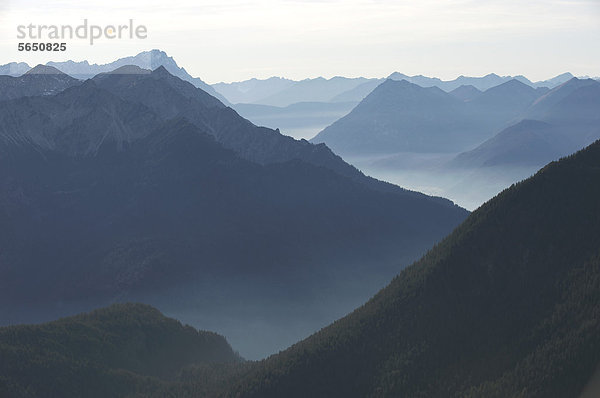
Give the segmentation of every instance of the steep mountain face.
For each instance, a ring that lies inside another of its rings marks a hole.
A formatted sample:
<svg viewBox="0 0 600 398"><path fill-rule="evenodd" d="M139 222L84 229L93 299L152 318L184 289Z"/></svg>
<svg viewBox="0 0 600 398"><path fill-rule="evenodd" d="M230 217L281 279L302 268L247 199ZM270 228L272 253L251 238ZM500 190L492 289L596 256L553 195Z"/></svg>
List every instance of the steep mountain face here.
<svg viewBox="0 0 600 398"><path fill-rule="evenodd" d="M31 146L44 151L55 151L68 156L90 156L96 154L103 145L113 144L120 149L147 134L150 127L160 122L159 118L142 105L129 103L106 91L98 89L95 83L89 80L78 86L64 91L56 96L28 97L9 102L0 111L0 140L4 145L0 145L0 152L10 157L13 144L21 148Z"/></svg>
<svg viewBox="0 0 600 398"><path fill-rule="evenodd" d="M67 75L52 67L39 65L20 76L16 77L0 75L0 101L30 96L37 96L57 94L67 88L80 84L80 81Z"/></svg>
<svg viewBox="0 0 600 398"><path fill-rule="evenodd" d="M0 328L0 395L13 398L28 397L88 397L125 396L135 392L148 393L159 388L175 376L186 366L219 363L239 363L240 359L222 336L210 332L200 331L164 316L157 310L147 305L135 304L122 304L40 325L21 325Z"/></svg>
<svg viewBox="0 0 600 398"><path fill-rule="evenodd" d="M474 149L460 154L449 164L453 167L472 168L494 166L531 166L535 168L569 154L591 143L600 138L600 84L592 79L580 80L575 78L538 98L525 113L525 119L507 128Z"/></svg>
<svg viewBox="0 0 600 398"><path fill-rule="evenodd" d="M94 80L99 86L129 101L143 104L164 119L184 117L196 125L203 131L214 136L224 146L233 150L246 159L263 164L299 159L332 169L342 174L355 176L359 173L324 146L314 146L305 141L297 141L271 129L257 127L241 117L233 110L206 93L169 74L164 68L158 68L150 74L124 74L117 70L109 74L98 75Z"/></svg>
<svg viewBox="0 0 600 398"><path fill-rule="evenodd" d="M86 61L76 62L72 61L58 62L48 62L47 65L54 67L72 76L82 79L89 79L100 73L106 73L127 65L134 65L144 69L154 70L161 66L165 68L168 72L177 77L192 84L218 99L225 104L229 104L226 98L217 92L214 88L203 81L199 78L193 77L183 68L178 66L174 59L170 57L163 51L155 49L150 51L145 51L133 56L121 58L111 63L99 65L97 64L90 64Z"/></svg>
<svg viewBox="0 0 600 398"><path fill-rule="evenodd" d="M0 226L0 298L3 322L34 321L127 298L147 299L165 309L168 302L203 303L213 299L222 303L218 308L210 306L202 312L231 319L228 308L251 302L281 303L287 300L302 308L326 293L334 297L371 295L378 283L396 272L399 257L409 262L458 224L468 213L445 200L407 191L360 176L344 176L331 169L293 157L269 164L254 163L220 144L212 134L251 134L260 149L262 140L281 135L273 131L256 128L209 95L159 69L146 73L128 69L100 76L54 96L23 98L4 102L0 110ZM292 335L286 342L272 340L255 357L283 347L300 336ZM333 313L324 300L319 303L325 319L331 319ZM289 313L277 317L264 322L289 322ZM307 320L304 327L311 331L323 324ZM335 313L351 309L341 301ZM228 327L227 331L242 330L241 323ZM269 315L269 306L254 306ZM304 141L302 147L315 148Z"/></svg>
<svg viewBox="0 0 600 398"><path fill-rule="evenodd" d="M465 101L436 87L424 88L404 80L400 81L388 80L376 89L346 116L325 129L311 141L317 143L325 143L335 151L344 155L361 155L379 153L410 152L448 152L464 150L481 142L492 135L521 112L539 96L535 89L513 80L490 89L469 101Z"/></svg>
<svg viewBox="0 0 600 398"><path fill-rule="evenodd" d="M350 315L287 350L264 361L225 395L240 397L425 397L578 397L600 363L600 141L570 157L548 165L533 177L506 190L473 213L463 224L419 261L404 271L369 302Z"/></svg>

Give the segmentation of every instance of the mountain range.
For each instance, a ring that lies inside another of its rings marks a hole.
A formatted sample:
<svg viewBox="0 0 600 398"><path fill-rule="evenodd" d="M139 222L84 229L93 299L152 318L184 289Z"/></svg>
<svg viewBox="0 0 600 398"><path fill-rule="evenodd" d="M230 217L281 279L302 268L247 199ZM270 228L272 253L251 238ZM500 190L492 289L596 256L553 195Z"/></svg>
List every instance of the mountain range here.
<svg viewBox="0 0 600 398"><path fill-rule="evenodd" d="M20 76L16 77L5 75L0 75L0 101L18 98L28 96L37 96L57 94L67 88L80 84L80 81L67 75L52 67L39 65Z"/></svg>
<svg viewBox="0 0 600 398"><path fill-rule="evenodd" d="M20 397L409 397L594 397L600 381L600 140L561 160L555 158L599 138L600 83L591 79L553 80L554 88L534 87L519 77L485 88L502 77L490 75L475 81L464 78L450 91L390 78L382 82L315 79L294 92L289 81L274 78L262 93L279 101L328 84L340 93L326 101L296 103L284 106L244 104L245 111L279 116L312 115L327 109L336 112L353 102L334 102L356 96L377 85L351 112L318 135L344 154L373 155L383 161L402 161L414 169L417 158L433 174L519 167L532 170L552 159L532 177L513 185L470 213L444 198L428 196L368 177L330 150L326 144L292 139L275 130L257 126L205 90L169 72L160 53L131 60L149 63L149 69L125 64L81 81L50 65L40 65L19 76L0 76L0 268L0 325L0 355L0 396ZM469 173L461 188L485 189ZM227 340L247 358L256 359L280 351L261 361L244 361ZM185 326L161 312L195 326ZM24 67L10 63L8 71ZM108 304L132 301L146 304Z"/></svg>
<svg viewBox="0 0 600 398"><path fill-rule="evenodd" d="M455 227L468 213L445 199L426 196L366 177L324 146L295 140L270 129L256 127L207 93L174 76L161 67L151 71L128 65L51 95L25 97L4 101L0 111L0 242L0 299L3 323L38 322L122 300L145 301L185 321L224 333L247 357L258 358L283 347L340 316L375 292L385 281ZM246 318L264 319L255 329L244 328ZM300 311L291 316L288 306L295 305ZM231 320L240 309L245 318ZM300 322L301 326L289 328L290 322Z"/></svg>
<svg viewBox="0 0 600 398"><path fill-rule="evenodd" d="M126 65L135 65L145 69L153 70L163 65L170 73L202 89L225 104L232 107L255 124L279 130L283 133L298 138L311 138L336 120L344 116L378 86L386 80L381 78L348 78L339 76L328 79L322 77L300 80L294 80L278 77L273 77L266 79L251 79L239 82L208 84L196 77L192 76L162 50L145 51L133 56L121 58L113 62L100 65L82 61L48 62L47 66L52 66L73 77L82 80L90 78L100 73L105 73ZM449 92L457 89L462 85L471 85L482 91L511 80L513 77L490 74L483 77L462 77L449 81L422 76L410 76L395 72L387 78L395 80L405 80L426 87L437 87ZM565 73L548 80L534 83L522 76L517 76L513 78L535 88L553 88L572 77L571 73ZM0 75L21 76L31 68L25 63L13 63L0 66ZM311 103L308 107L304 103Z"/></svg>
<svg viewBox="0 0 600 398"><path fill-rule="evenodd" d="M77 79L83 80L91 78L98 74L112 71L126 65L134 65L146 69L153 70L162 66L170 73L185 81L189 82L213 96L217 98L224 103L229 105L227 99L217 92L211 86L207 84L199 78L193 77L183 68L178 66L174 59L170 57L163 51L156 49L142 52L134 56L128 56L106 64L90 64L86 61L77 62L73 61L56 62L50 61L45 65L53 67L68 75ZM18 76L24 74L31 68L25 63L11 63L0 66L0 75L5 75Z"/></svg>
<svg viewBox="0 0 600 398"><path fill-rule="evenodd" d="M344 116L386 79L376 78L353 78L335 77L330 79L318 78L296 81L278 77L261 80L255 78L245 81L213 84L214 89L234 103L235 109L256 124L280 129L283 133L299 138L311 138L336 120ZM533 83L523 76L500 76L492 74L482 77L467 77L463 76L451 81L443 81L439 79L422 76L409 76L395 72L387 78L394 80L405 80L423 87L437 87L448 92L460 90L462 86L471 86L479 91L484 91L514 79L539 90L540 94L549 87L553 88L573 77L570 73L565 73L549 80ZM332 109L340 109L339 103L348 103L348 110L332 112ZM309 113L303 103L310 103L313 111ZM329 113L329 118L321 116Z"/></svg>
<svg viewBox="0 0 600 398"><path fill-rule="evenodd" d="M348 114L323 130L311 142L324 143L342 155L364 155L380 153L411 152L447 152L463 150L482 142L507 125L521 113L541 95L537 90L513 79L475 95L468 101L435 87L426 88L404 80L399 81L389 80L379 86Z"/></svg>
<svg viewBox="0 0 600 398"><path fill-rule="evenodd" d="M526 165L536 169L549 162L574 152L600 138L600 83L594 80L573 78L537 99L523 115L523 120L505 129L472 150L458 155L450 164L455 167L472 168L503 165L508 166L517 166Z"/></svg>
<svg viewBox="0 0 600 398"><path fill-rule="evenodd" d="M438 78L433 78L420 75L410 76L397 72L395 72L387 77L392 80L405 80L423 87L437 87L447 92L452 91L464 85L470 85L481 91L484 91L512 80L516 80L535 88L545 87L549 88L553 88L569 80L574 77L570 72L564 73L544 81L533 82L521 75L517 76L500 76L492 73L482 77L476 77L460 76L454 80L444 81Z"/></svg>
<svg viewBox="0 0 600 398"><path fill-rule="evenodd" d="M597 395L600 344L600 140L582 151L546 166L534 176L506 190L471 214L460 226L413 265L403 270L391 283L355 311L287 349L264 360L243 363L221 336L185 327L148 306L131 304L115 306L45 324L0 328L0 392L15 398L34 396L197 397L413 397L434 396L455 397L590 398Z"/></svg>
<svg viewBox="0 0 600 398"><path fill-rule="evenodd" d="M253 79L239 82L214 84L213 88L224 95L232 98L232 103L248 103L281 107L286 107L295 103L308 102L358 102L361 98L342 99L350 92L366 83L370 83L373 89L381 79L355 78L349 78L338 76L328 79L321 77L297 81L274 77L263 80Z"/></svg>

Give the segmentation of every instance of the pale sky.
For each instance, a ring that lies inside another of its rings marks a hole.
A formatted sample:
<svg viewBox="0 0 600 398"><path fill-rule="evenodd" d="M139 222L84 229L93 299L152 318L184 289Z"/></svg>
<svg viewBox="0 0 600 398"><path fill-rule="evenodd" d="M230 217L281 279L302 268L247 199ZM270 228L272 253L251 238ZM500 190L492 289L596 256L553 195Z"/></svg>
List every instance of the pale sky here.
<svg viewBox="0 0 600 398"><path fill-rule="evenodd" d="M297 79L321 76L349 76L384 77L395 71L411 75L420 74L450 80L460 75L479 76L492 72L502 75L524 75L532 80L543 80L567 71L577 75L600 76L600 0L230 0L186 0L182 1L136 0L0 0L0 64L21 60L32 65L49 61L86 60L92 63L104 63L142 51L157 48L165 51L190 73L210 83L280 76ZM149 33L146 39L100 39L93 45L82 39L62 40L68 44L64 53L18 52L18 42L35 42L17 38L17 25L81 25L87 17L88 23L104 26L126 24L133 18L135 25L145 25Z"/></svg>

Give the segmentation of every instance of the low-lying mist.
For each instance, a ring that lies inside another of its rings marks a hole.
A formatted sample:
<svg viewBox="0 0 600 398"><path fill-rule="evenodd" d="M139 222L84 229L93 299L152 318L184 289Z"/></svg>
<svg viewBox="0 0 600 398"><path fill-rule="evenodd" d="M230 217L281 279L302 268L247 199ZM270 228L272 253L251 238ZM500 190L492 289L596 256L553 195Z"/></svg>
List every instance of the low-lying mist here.
<svg viewBox="0 0 600 398"><path fill-rule="evenodd" d="M354 157L350 156L343 158L358 168L364 173L375 178L393 183L407 189L421 192L430 195L448 198L467 210L473 211L482 204L513 184L534 174L540 168L536 166L494 166L469 169L447 167L447 163L456 156L456 153L395 153L397 154Z"/></svg>
<svg viewBox="0 0 600 398"><path fill-rule="evenodd" d="M253 277L232 274L215 276L207 275L200 280L170 288L120 294L109 300L65 300L58 303L23 303L6 308L0 305L0 326L27 323L41 323L103 307L116 302L139 302L154 306L164 314L201 330L206 330L222 334L242 357L249 360L259 360L285 349L351 312L363 304L384 287L405 267L420 257L428 248L422 247L414 251L415 255L400 258L391 250L384 256L374 256L372 262L361 260L354 264L340 256L337 262L331 259L315 268L319 274L312 277L302 276L299 271L288 270L288 278L274 275L270 278L258 275Z"/></svg>

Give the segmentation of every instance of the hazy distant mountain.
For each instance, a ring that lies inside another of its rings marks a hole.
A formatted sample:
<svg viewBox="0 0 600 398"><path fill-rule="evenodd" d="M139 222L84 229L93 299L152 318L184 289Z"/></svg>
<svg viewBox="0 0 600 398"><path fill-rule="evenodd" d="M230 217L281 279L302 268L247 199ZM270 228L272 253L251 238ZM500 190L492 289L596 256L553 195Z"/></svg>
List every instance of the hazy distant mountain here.
<svg viewBox="0 0 600 398"><path fill-rule="evenodd" d="M555 77L544 81L542 81L535 83L537 87L543 87L554 88L570 80L575 77L571 74L572 73L566 72Z"/></svg>
<svg viewBox="0 0 600 398"><path fill-rule="evenodd" d="M592 79L582 80L574 78L537 99L525 115L525 119L499 133L472 150L458 155L450 164L454 166L472 168L492 166L513 166L528 165L536 168L551 161L567 155L591 143L600 138L600 84Z"/></svg>
<svg viewBox="0 0 600 398"><path fill-rule="evenodd" d="M227 83L218 83L211 85L215 90L227 98L232 104L245 103L254 103L277 93L287 88L296 83L295 81L279 77L272 77L264 80L254 78L249 80L239 82Z"/></svg>
<svg viewBox="0 0 600 398"><path fill-rule="evenodd" d="M590 86L592 91L594 87L598 87L600 83L592 79L581 79L573 78L540 97L527 112L527 117L534 119L542 119L558 117L561 118L567 116L564 111L555 114L557 105L561 103L561 107L569 104L562 103L565 99L581 88ZM598 103L594 102L587 104L582 104L585 114L589 114L589 112L594 110ZM572 97L570 101L578 101L576 97ZM569 111L574 111L571 104ZM577 104L572 102L573 106Z"/></svg>
<svg viewBox="0 0 600 398"><path fill-rule="evenodd" d="M454 97L464 101L470 101L474 99L480 95L483 92L471 85L461 85L461 86L449 92Z"/></svg>
<svg viewBox="0 0 600 398"><path fill-rule="evenodd" d="M474 99L466 104L471 118L480 120L482 126L488 125L497 128L512 122L523 117L523 112L542 94L535 89L515 79L512 79L508 81L485 91Z"/></svg>
<svg viewBox="0 0 600 398"><path fill-rule="evenodd" d="M348 114L323 130L311 141L317 143L324 142L335 151L342 154L352 153L397 152L404 150L422 151L440 146L447 146L459 140L449 132L443 132L444 126L452 126L454 132L465 131L469 128L463 122L465 118L461 102L436 87L426 88L404 81L387 80L379 86Z"/></svg>
<svg viewBox="0 0 600 398"><path fill-rule="evenodd" d="M540 87L546 87L553 88L567 81L573 77L570 73L564 73L546 81L532 82L524 76L499 76L493 73L487 75L482 77L474 77L460 76L454 80L444 81L438 78L433 78L420 75L416 76L408 76L398 72L394 72L387 78L394 80L405 80L423 87L438 87L447 92L454 90L463 85L470 85L481 91L484 91L509 81L515 79L525 84L535 88Z"/></svg>
<svg viewBox="0 0 600 398"><path fill-rule="evenodd" d="M284 107L295 103L304 102L330 102L337 96L371 80L366 78L356 78L334 77L330 79L320 77L313 79L307 79L295 82L291 85L275 93L252 102L256 104Z"/></svg>
<svg viewBox="0 0 600 398"><path fill-rule="evenodd" d="M31 67L26 63L22 62L18 63L13 62L4 65L0 65L0 75L6 75L15 77L16 76L20 76L26 73Z"/></svg>
<svg viewBox="0 0 600 398"><path fill-rule="evenodd" d="M53 67L38 65L21 76L15 77L4 75L0 75L0 100L12 99L29 96L50 95L58 93L69 87L80 84L78 80L61 72Z"/></svg>
<svg viewBox="0 0 600 398"><path fill-rule="evenodd" d="M419 261L404 271L370 301L351 314L285 351L260 363L224 395L231 397L510 397L538 398L545 397L578 398L600 363L600 248L600 142L587 149L546 167L534 177L512 187L481 207L448 237Z"/></svg>
<svg viewBox="0 0 600 398"><path fill-rule="evenodd" d="M293 140L269 129L255 127L210 95L169 74L162 66L151 72L127 67L102 75L53 96L27 97L4 102L0 110L0 297L2 322L37 321L121 299L147 300L163 308L177 308L182 320L198 322L200 316L204 326L231 335L237 333L236 347L255 358L285 346L355 305L406 262L423 252L462 220L467 212L440 198L433 198L369 179L321 146ZM243 329L244 318L231 318L236 311L262 320L263 328ZM278 329L297 321L302 324L284 335ZM289 306L303 309L291 316Z"/></svg>
<svg viewBox="0 0 600 398"><path fill-rule="evenodd" d="M113 62L101 65L95 64L90 64L86 61L76 62L72 61L58 62L48 62L47 65L52 66L76 78L85 79L91 78L100 73L109 72L126 65L135 65L145 69L153 70L163 66L170 73L184 80L189 82L225 103L228 104L227 99L218 93L209 85L204 82L199 78L190 76L184 68L178 66L174 59L170 57L163 51L155 50L142 52L134 56L121 58Z"/></svg>
<svg viewBox="0 0 600 398"><path fill-rule="evenodd" d="M121 397L137 392L146 396L167 384L184 369L193 365L205 367L216 366L215 371L224 364L239 364L240 360L223 337L210 332L198 331L166 317L152 307L139 304L122 304L39 325L23 325L0 328L0 373L1 377L0 396L13 398L28 397Z"/></svg>
<svg viewBox="0 0 600 398"><path fill-rule="evenodd" d="M552 160L573 152L579 148L571 143L568 137L560 134L556 127L545 122L525 119L499 133L472 150L458 155L451 163L454 166L471 168L475 167L529 165L536 168Z"/></svg>
<svg viewBox="0 0 600 398"><path fill-rule="evenodd" d="M347 115L326 128L311 141L318 143L323 142L340 154L363 155L378 153L411 152L446 152L459 151L482 142L504 127L528 107L539 95L536 90L513 79L483 92L467 102L436 87L425 88L404 80L400 81L388 80L379 86Z"/></svg>
<svg viewBox="0 0 600 398"><path fill-rule="evenodd" d="M370 79L370 80L355 87L347 91L341 93L332 98L330 102L353 102L357 104L361 101L377 87L377 86L385 81L385 79Z"/></svg>
<svg viewBox="0 0 600 398"><path fill-rule="evenodd" d="M469 85L473 86L479 90L484 91L495 86L499 85L512 79L512 77L501 77L495 74L489 74L483 77L471 77L461 76L456 79L449 81L443 81L438 78L433 78L420 75L416 76L408 76L398 72L394 72L387 78L394 80L405 80L423 87L437 87L448 92L453 90L463 85Z"/></svg>
<svg viewBox="0 0 600 398"><path fill-rule="evenodd" d="M324 128L346 114L375 88L383 80L379 79L348 79L339 77L327 80L322 78L314 79L309 79L299 82L276 77L264 80L251 79L243 82L214 84L213 87L235 104L233 108L243 116L257 125L281 130L283 134L289 135L295 138L311 138Z"/></svg>
<svg viewBox="0 0 600 398"><path fill-rule="evenodd" d="M304 138L309 139L313 137L324 128L337 120L352 110L356 104L355 102L303 102L290 105L286 107L275 107L266 105L250 104L236 104L235 109L241 116L251 121L257 125L280 129L281 133L287 135L297 138Z"/></svg>

